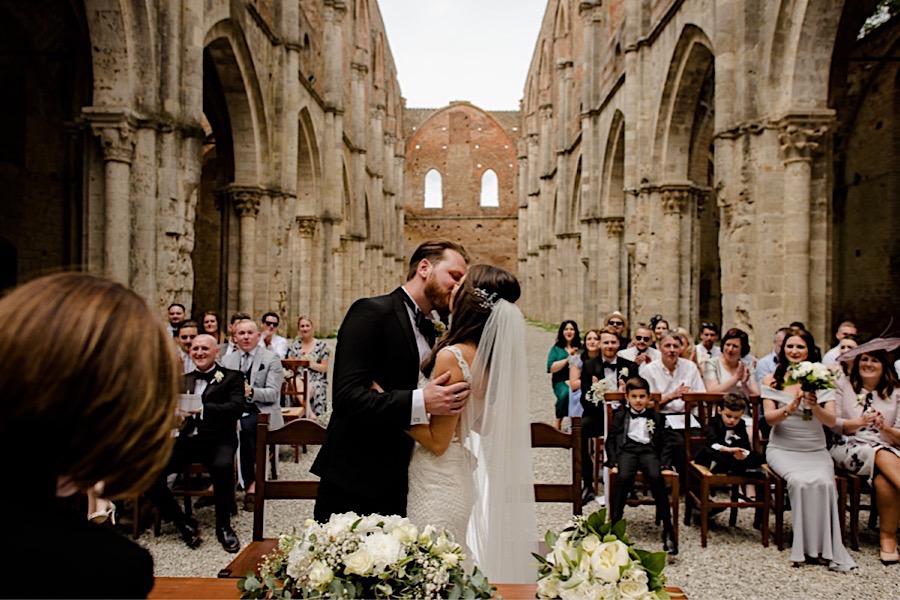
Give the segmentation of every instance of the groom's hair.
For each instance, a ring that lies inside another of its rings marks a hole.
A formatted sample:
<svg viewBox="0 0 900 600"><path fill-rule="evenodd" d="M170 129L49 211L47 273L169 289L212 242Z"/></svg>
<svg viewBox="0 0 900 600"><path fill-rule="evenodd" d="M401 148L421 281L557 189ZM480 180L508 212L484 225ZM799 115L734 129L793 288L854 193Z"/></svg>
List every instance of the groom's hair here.
<svg viewBox="0 0 900 600"><path fill-rule="evenodd" d="M452 250L458 252L468 264L470 258L462 245L447 239L434 239L426 241L419 245L413 253L410 259L407 277L407 281L414 278L420 261L425 259L434 265L438 263L444 258L444 254L446 250Z"/></svg>

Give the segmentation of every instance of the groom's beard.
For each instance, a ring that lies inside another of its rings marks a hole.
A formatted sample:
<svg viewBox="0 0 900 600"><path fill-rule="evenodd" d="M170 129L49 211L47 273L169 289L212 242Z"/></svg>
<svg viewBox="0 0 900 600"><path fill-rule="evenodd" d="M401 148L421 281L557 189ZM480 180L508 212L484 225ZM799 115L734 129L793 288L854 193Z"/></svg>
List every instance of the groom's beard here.
<svg viewBox="0 0 900 600"><path fill-rule="evenodd" d="M449 314L449 307L450 291L447 291L440 287L433 275L429 275L425 284L424 294L431 302L433 310L437 311L443 321Z"/></svg>

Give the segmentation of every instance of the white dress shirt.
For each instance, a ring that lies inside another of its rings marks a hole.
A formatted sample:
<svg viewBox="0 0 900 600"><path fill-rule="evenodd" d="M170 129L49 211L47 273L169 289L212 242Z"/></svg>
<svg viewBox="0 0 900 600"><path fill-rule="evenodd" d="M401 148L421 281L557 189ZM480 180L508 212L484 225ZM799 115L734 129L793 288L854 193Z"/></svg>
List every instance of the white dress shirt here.
<svg viewBox="0 0 900 600"><path fill-rule="evenodd" d="M407 311L416 341L419 357L419 366L423 363L431 353L432 347L418 328L416 321L416 313L408 304L404 303ZM412 425L429 423L429 418L425 407L424 394L424 390L420 388L413 391L410 424ZM401 287L404 293L416 304L405 288ZM420 382L425 378L420 369L419 376Z"/></svg>
<svg viewBox="0 0 900 600"><path fill-rule="evenodd" d="M691 392L707 392L697 365L689 360L678 357L675 370L671 372L660 360L642 365L639 369L639 374L649 382L651 391L665 396L673 392L682 384L687 386ZM680 398L676 398L661 407L659 411L664 414L684 412L684 401ZM680 429L684 426L682 415L671 415L666 417L666 422L669 427ZM680 421L681 427L677 427Z"/></svg>
<svg viewBox="0 0 900 600"><path fill-rule="evenodd" d="M645 445L650 443L650 433L648 429L648 423L651 421L645 416L646 412L645 410L640 416L631 415L631 417L627 434L627 437L636 442ZM629 407L627 410L631 410Z"/></svg>

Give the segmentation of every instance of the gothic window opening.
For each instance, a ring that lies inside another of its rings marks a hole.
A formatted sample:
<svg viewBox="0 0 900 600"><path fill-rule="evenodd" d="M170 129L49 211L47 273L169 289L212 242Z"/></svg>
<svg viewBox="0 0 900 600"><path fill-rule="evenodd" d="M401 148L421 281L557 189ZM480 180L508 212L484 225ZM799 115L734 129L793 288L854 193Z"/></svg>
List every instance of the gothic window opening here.
<svg viewBox="0 0 900 600"><path fill-rule="evenodd" d="M481 184L480 205L483 207L499 207L498 186L498 179L496 173L492 169L488 169L482 174Z"/></svg>
<svg viewBox="0 0 900 600"><path fill-rule="evenodd" d="M425 185L424 208L442 208L442 178L440 172L435 169L431 169L426 173L425 180Z"/></svg>

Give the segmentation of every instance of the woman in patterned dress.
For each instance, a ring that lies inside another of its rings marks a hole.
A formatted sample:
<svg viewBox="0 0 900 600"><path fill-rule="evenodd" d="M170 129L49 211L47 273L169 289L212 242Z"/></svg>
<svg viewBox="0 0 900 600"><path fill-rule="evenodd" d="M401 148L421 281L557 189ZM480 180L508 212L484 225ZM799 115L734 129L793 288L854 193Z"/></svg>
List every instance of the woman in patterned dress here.
<svg viewBox="0 0 900 600"><path fill-rule="evenodd" d="M299 338L293 341L288 351L287 358L308 359L310 363L308 369L308 383L309 389L307 395L310 416L321 416L326 412L327 402L327 380L329 351L324 341L317 339L313 336L313 323L307 316L301 316L298 320L298 328Z"/></svg>
<svg viewBox="0 0 900 600"><path fill-rule="evenodd" d="M836 423L832 430L837 435L829 451L837 466L866 477L875 490L875 500L879 515L881 560L886 564L900 562L897 547L896 533L900 516L900 406L900 387L887 352L882 349L857 354L842 364L851 364L848 376L841 379L838 384L836 408Z"/></svg>

